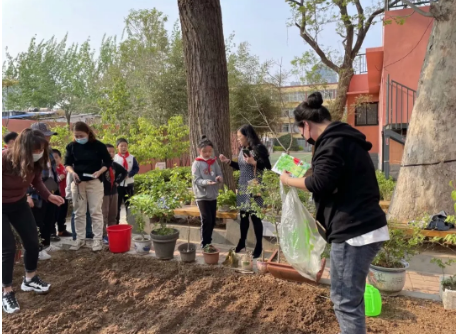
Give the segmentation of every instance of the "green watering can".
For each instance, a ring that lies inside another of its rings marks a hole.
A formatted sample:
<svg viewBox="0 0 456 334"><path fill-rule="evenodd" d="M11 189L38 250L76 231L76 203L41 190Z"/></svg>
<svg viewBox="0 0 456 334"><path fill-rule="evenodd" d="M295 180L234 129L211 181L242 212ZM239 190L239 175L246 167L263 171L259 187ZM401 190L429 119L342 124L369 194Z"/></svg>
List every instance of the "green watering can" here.
<svg viewBox="0 0 456 334"><path fill-rule="evenodd" d="M382 305L382 301L381 296L379 290L374 287L374 286L367 284L366 283L365 295L364 293L365 308L365 312L366 316L373 317L375 317L381 314Z"/></svg>

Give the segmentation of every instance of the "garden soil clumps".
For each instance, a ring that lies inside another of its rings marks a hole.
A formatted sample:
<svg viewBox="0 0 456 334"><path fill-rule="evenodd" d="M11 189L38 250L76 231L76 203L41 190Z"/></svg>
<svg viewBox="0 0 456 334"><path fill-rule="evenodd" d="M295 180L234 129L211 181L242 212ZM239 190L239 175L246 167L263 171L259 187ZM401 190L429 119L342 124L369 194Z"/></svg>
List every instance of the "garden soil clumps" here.
<svg viewBox="0 0 456 334"><path fill-rule="evenodd" d="M165 262L146 257L112 254L108 252L93 253L85 249L78 252L54 252L50 261L40 262L39 270L41 277L52 284L49 295L39 295L17 291L21 311L15 315L3 314L3 331L10 334L29 333L39 334L58 333L72 333L155 333L159 334L256 333L266 334L289 333L338 333L338 326L328 298L328 290L274 279L270 276L242 275L226 268L202 266L194 264L183 264L178 261ZM404 298L391 298L384 301L382 317L368 320L368 333L423 333L452 332L456 317L456 313L444 312L440 304L421 300L412 300ZM19 288L22 272L22 266L15 266L14 286Z"/></svg>

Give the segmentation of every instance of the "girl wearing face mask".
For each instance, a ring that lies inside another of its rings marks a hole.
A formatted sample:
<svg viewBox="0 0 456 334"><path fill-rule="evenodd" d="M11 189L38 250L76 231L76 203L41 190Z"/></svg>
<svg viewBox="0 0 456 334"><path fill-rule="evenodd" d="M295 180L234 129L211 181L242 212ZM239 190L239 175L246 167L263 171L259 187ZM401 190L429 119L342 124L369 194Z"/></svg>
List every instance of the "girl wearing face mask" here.
<svg viewBox="0 0 456 334"><path fill-rule="evenodd" d="M228 163L234 170L240 170L240 174L237 198L237 206L241 208L241 214L240 231L241 237L235 250L238 253L246 248L246 242L249 226L249 217L251 218L253 225L256 238L256 245L252 254L253 258L261 257L262 249L263 225L261 219L249 211L251 195L247 193L248 184L253 180L261 181L261 174L266 169L271 170L271 165L267 148L263 145L254 129L251 125L243 125L237 132L238 141L241 147L240 153L238 157L238 162L234 162L220 154L220 160L224 163ZM255 200L259 206L263 206L263 199L258 196L254 196Z"/></svg>
<svg viewBox="0 0 456 334"><path fill-rule="evenodd" d="M8 313L13 313L19 311L19 306L12 288L14 261L16 250L16 242L11 227L12 225L21 239L25 251L24 255L25 275L21 287L22 291L34 291L41 294L49 292L50 285L39 278L36 273L39 249L39 244L37 227L30 207L34 202L28 203L26 193L30 183L37 190L42 198L58 206L62 205L64 201L60 196L52 195L43 183L41 175L42 170L47 167L49 156L47 140L39 130L25 129L17 138L12 148L2 152L2 277L3 292L2 301L3 309Z"/></svg>
<svg viewBox="0 0 456 334"><path fill-rule="evenodd" d="M193 189L195 196L197 205L200 211L201 219L201 235L202 239L201 244L203 248L212 242L212 233L215 226L217 207L217 200L219 188L219 184L223 182L222 172L216 158L213 157L213 143L204 135L198 145L199 156L195 160L192 166L193 185Z"/></svg>
<svg viewBox="0 0 456 334"><path fill-rule="evenodd" d="M93 235L92 251L100 251L102 248L103 224L102 206L104 191L103 183L101 179L103 174L112 165L112 159L105 145L96 139L95 135L91 128L84 122L76 122L73 129L74 141L69 144L66 149L65 164L66 169L72 176L74 181L71 185L71 189L75 218L76 240L69 250L78 250L85 245L85 241L84 237L86 230L86 213L89 208L92 224Z"/></svg>
<svg viewBox="0 0 456 334"><path fill-rule="evenodd" d="M320 225L320 233L331 245L331 296L342 334L366 334L365 319L364 292L369 266L382 245L389 237L385 214L379 206L380 195L374 166L369 154L372 144L366 141L365 135L343 122L331 122L331 115L323 105L322 95L317 92L310 95L307 101L300 104L294 111L295 121L303 136L315 148L312 160L312 175L304 178L292 178L285 172L281 177L282 184L306 190L312 193L317 207L316 218Z"/></svg>

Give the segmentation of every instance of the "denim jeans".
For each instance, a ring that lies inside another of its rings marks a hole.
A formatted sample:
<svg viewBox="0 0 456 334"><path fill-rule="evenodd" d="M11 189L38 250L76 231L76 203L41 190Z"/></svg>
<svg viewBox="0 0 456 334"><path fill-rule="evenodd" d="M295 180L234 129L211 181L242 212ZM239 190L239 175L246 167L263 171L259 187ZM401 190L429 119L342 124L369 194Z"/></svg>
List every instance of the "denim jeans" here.
<svg viewBox="0 0 456 334"><path fill-rule="evenodd" d="M86 216L86 238L93 238L92 226L91 215L90 217L90 213L87 209ZM71 220L72 239L75 240L76 240L76 234L77 236L75 229L75 214L73 210L71 218Z"/></svg>
<svg viewBox="0 0 456 334"><path fill-rule="evenodd" d="M330 256L331 264L330 270L331 286L331 299L334 304L335 313L341 330L340 334L366 334L364 294L366 283L366 279L369 271L369 267L384 242L380 242L358 247L351 246L345 242L343 243L332 243Z"/></svg>

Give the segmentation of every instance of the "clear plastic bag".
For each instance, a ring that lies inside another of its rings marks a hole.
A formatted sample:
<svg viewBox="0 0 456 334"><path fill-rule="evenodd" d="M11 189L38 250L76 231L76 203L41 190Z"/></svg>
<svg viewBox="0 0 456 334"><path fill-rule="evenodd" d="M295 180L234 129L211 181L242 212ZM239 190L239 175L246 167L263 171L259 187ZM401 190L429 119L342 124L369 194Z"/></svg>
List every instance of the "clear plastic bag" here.
<svg viewBox="0 0 456 334"><path fill-rule="evenodd" d="M320 235L315 221L299 198L296 188L288 188L286 193L285 187L281 184L282 208L282 215L278 230L280 242L280 246L287 262L303 276L309 279L316 280L316 277L321 268L321 256L326 246L326 242Z"/></svg>

